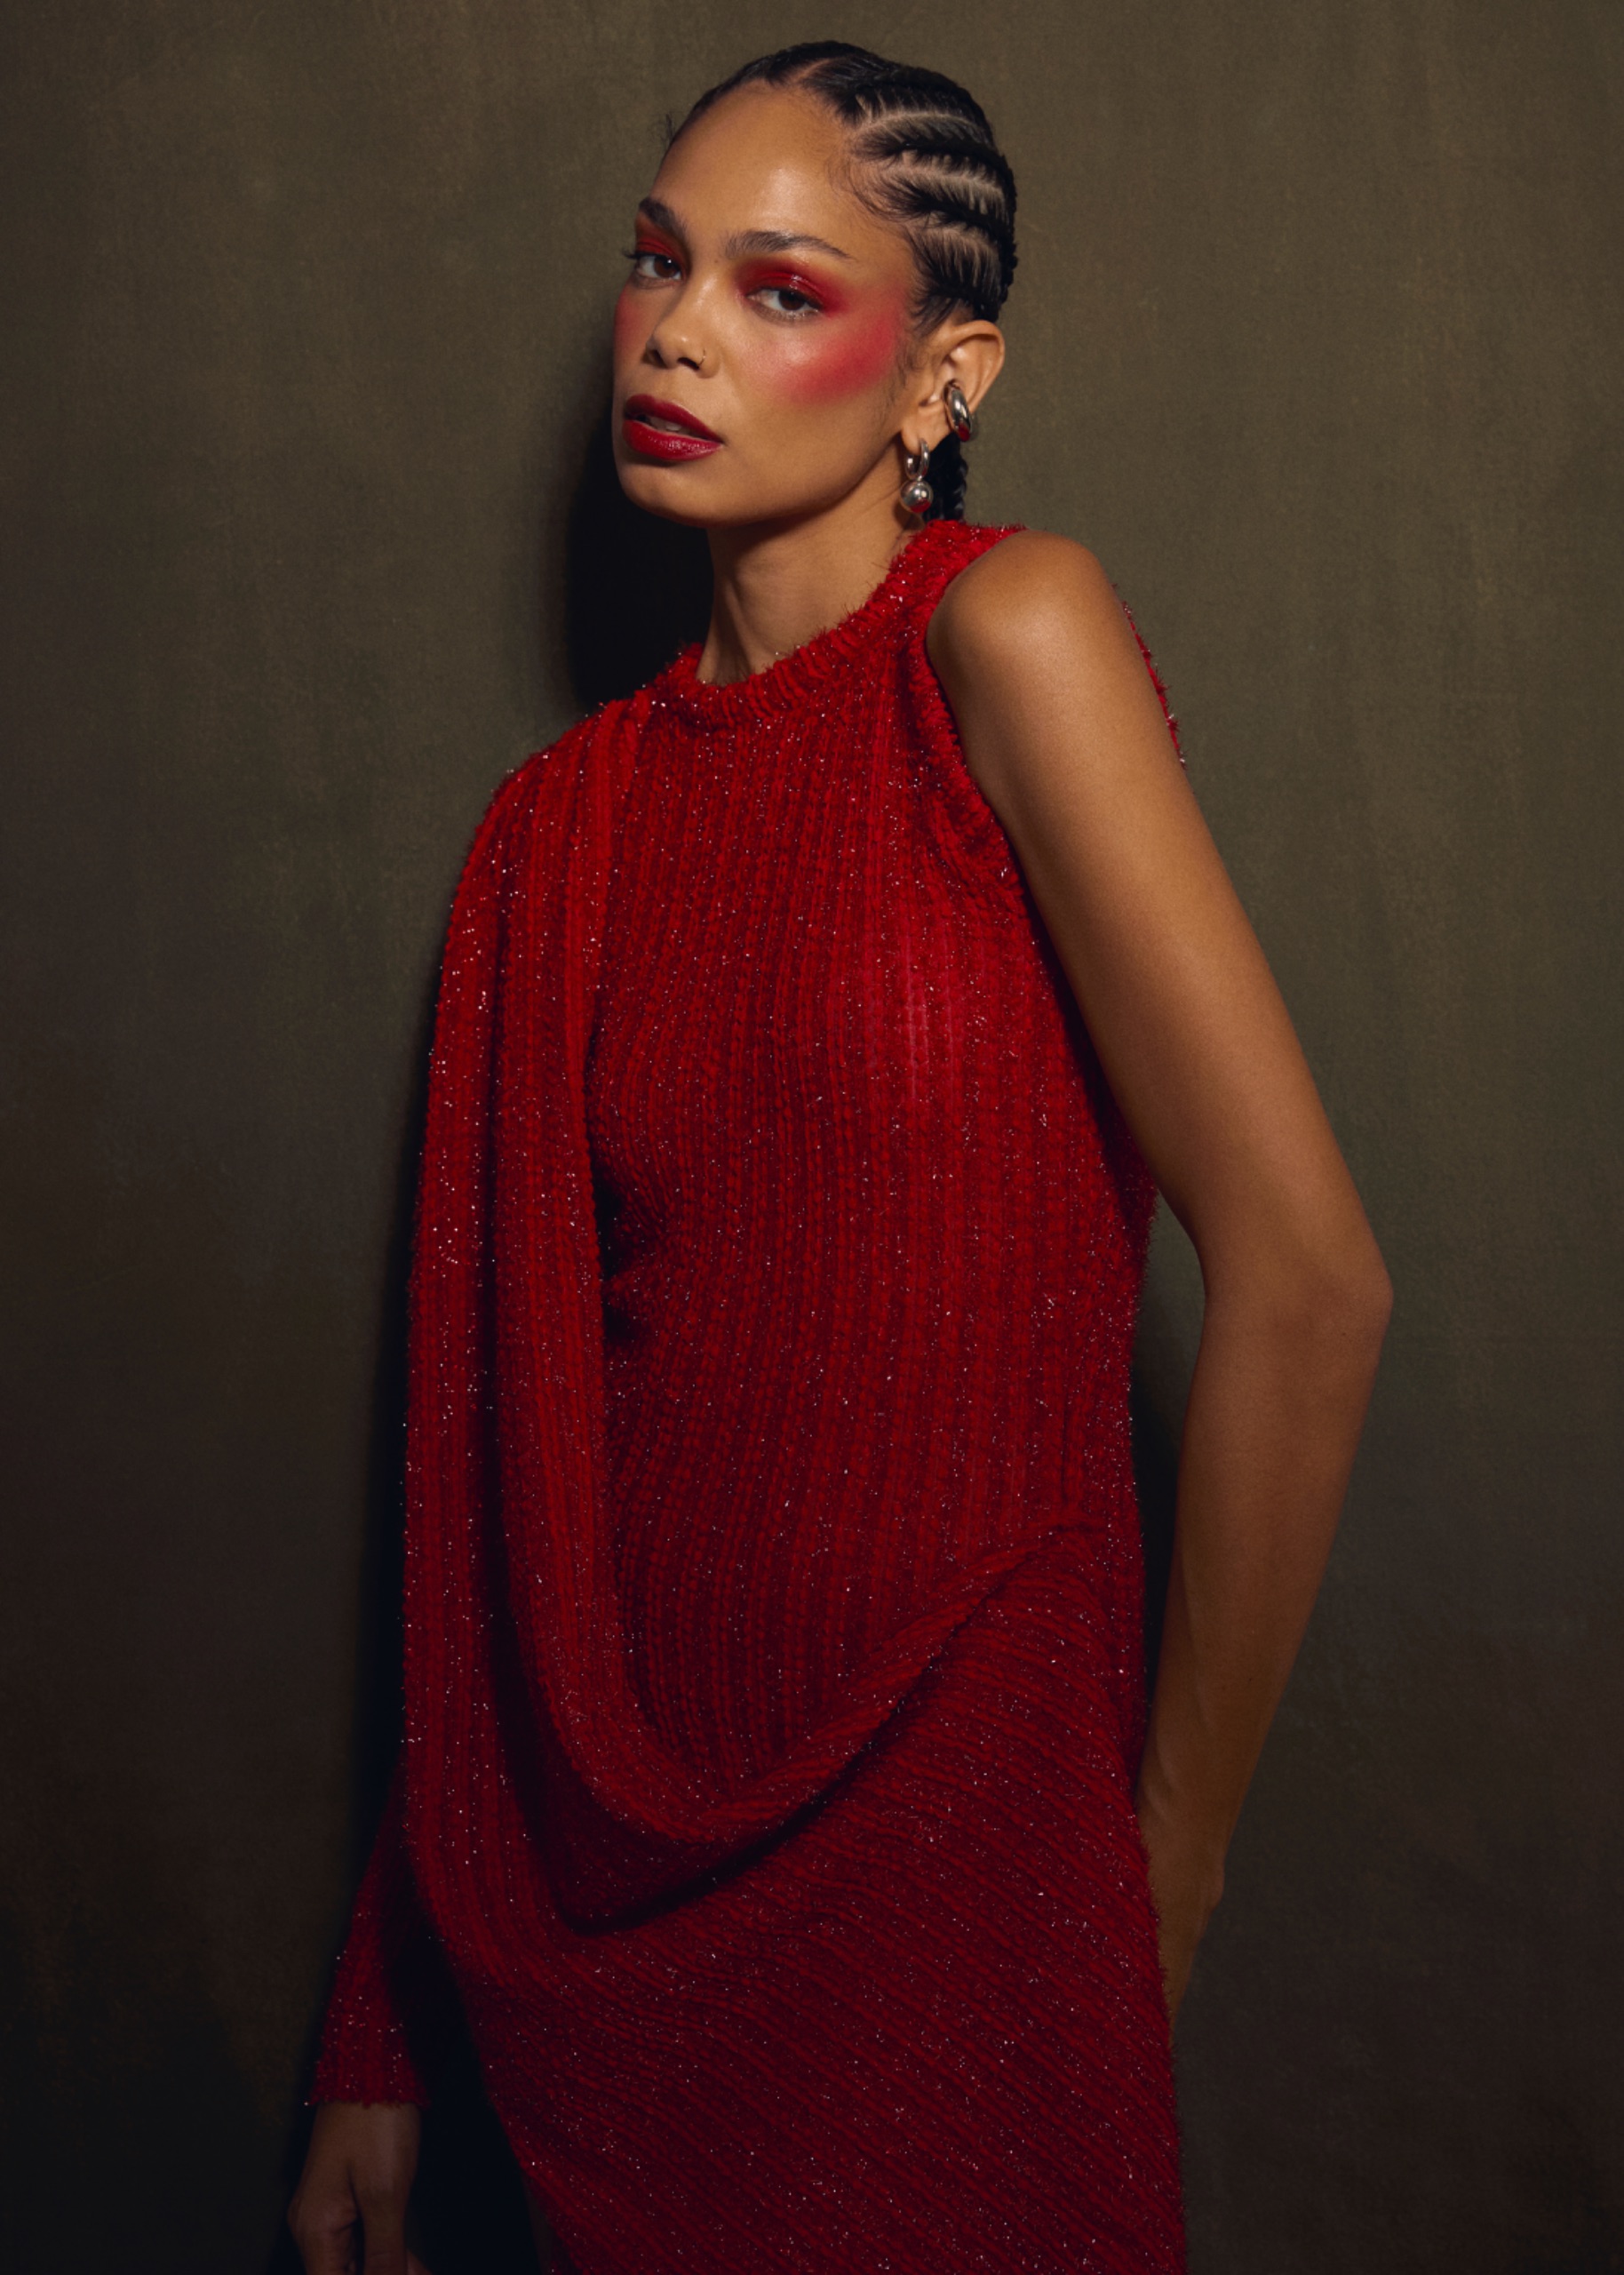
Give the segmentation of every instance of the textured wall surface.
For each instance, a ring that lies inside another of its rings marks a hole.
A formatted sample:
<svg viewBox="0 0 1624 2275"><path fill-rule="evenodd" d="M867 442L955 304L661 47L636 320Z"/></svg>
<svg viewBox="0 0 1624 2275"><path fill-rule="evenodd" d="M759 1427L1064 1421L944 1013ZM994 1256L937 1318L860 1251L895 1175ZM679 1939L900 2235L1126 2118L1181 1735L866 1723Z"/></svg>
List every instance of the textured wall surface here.
<svg viewBox="0 0 1624 2275"><path fill-rule="evenodd" d="M1174 690L1195 784L1286 990L1398 1286L1389 1351L1327 1590L1247 1811L1180 2035L1196 2275L1598 2275L1624 2268L1620 1998L1620 112L1624 16L1603 0L1272 0L746 6L490 0L482 6L16 0L0 30L6 326L1 429L4 1260L4 2121L0 2256L24 2275L256 2275L272 2262L310 2033L387 1736L402 1209L436 942L462 850L495 780L576 712L566 556L631 205L658 159L660 117L748 54L796 36L851 36L961 76L992 112L1023 188L1011 362L975 447L971 512L1056 527L1092 543L1131 602ZM1142 1348L1147 1468L1165 1467L1199 1313L1189 1249L1159 1240ZM513 2264L467 2201L487 2140L442 2154L436 2275ZM584 576L603 518L589 483L573 526Z"/></svg>

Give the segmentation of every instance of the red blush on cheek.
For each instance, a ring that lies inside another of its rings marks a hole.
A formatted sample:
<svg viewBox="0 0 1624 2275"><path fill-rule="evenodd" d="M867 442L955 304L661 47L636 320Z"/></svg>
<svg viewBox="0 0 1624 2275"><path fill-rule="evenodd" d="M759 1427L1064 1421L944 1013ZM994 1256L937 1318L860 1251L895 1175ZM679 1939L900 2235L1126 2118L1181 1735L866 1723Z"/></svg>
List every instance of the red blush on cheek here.
<svg viewBox="0 0 1624 2275"><path fill-rule="evenodd" d="M649 308L640 303L640 296L628 286L622 289L617 299L613 323L613 342L615 354L617 360L628 355L633 347L640 347L651 327Z"/></svg>
<svg viewBox="0 0 1624 2275"><path fill-rule="evenodd" d="M763 366L763 376L792 403L808 407L828 404L873 386L895 363L903 346L903 328L898 309L890 307L876 313L807 325L804 335L787 344Z"/></svg>

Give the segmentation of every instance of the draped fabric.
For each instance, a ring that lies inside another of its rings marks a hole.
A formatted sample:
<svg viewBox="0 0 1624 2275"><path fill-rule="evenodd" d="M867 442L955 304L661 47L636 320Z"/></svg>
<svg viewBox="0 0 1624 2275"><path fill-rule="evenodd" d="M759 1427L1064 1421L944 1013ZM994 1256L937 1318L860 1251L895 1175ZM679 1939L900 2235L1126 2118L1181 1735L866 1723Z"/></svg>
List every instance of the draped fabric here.
<svg viewBox="0 0 1624 2275"><path fill-rule="evenodd" d="M763 674L723 689L697 679L697 650L521 767L498 791L469 856L450 922L439 1000L412 1273L402 1760L339 1967L314 2087L320 2098L423 2100L433 2040L455 1990L516 2153L584 2275L653 2275L669 2269L1171 2268L1182 2265L1175 2138L1153 1921L1130 1797L1142 1734L1140 1557L1128 1446L1127 1362L1153 1193L999 826L967 770L923 639L947 580L1006 532L930 523L860 610Z"/></svg>

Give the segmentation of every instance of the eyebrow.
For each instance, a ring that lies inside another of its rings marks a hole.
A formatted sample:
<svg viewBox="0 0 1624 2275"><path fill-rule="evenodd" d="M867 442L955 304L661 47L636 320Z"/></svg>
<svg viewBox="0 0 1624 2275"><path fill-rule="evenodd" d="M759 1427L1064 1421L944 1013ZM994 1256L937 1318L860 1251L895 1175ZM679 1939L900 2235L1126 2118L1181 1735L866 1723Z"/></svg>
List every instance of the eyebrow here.
<svg viewBox="0 0 1624 2275"><path fill-rule="evenodd" d="M813 250L845 261L854 259L848 251L811 234L760 229L735 232L723 240L722 252L728 259L802 249ZM689 243L688 234L674 211L660 200L652 197L642 200L637 212L684 245Z"/></svg>

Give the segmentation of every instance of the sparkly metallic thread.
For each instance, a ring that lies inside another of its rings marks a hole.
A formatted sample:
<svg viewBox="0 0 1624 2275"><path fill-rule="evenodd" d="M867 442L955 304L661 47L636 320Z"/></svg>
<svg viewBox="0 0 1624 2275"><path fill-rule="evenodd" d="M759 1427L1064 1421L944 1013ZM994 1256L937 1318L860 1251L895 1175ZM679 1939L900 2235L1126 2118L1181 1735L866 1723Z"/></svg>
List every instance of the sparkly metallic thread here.
<svg viewBox="0 0 1624 2275"><path fill-rule="evenodd" d="M581 2274L1175 2271L1184 2260L1168 2040L1132 1783L1142 1739L1142 1577L1126 1415L1129 1351L1153 1194L993 813L969 773L923 643L930 611L953 574L1007 532L941 521L917 534L863 607L767 671L726 688L697 680L697 650L519 769L498 792L464 871L444 959L413 1271L403 1760L338 1968L312 2097L423 2101L439 2021L459 1998L513 2150Z"/></svg>

